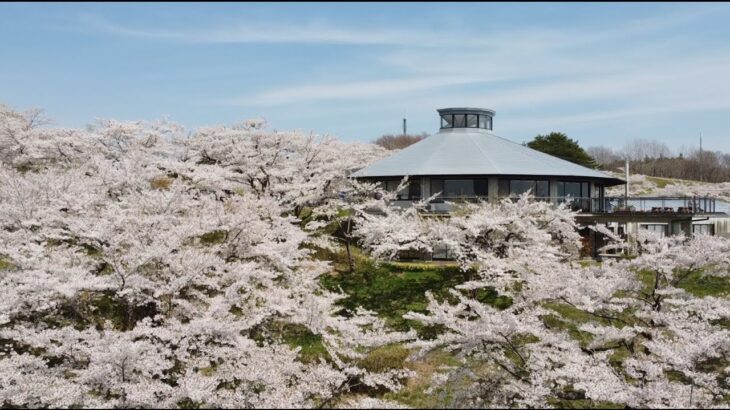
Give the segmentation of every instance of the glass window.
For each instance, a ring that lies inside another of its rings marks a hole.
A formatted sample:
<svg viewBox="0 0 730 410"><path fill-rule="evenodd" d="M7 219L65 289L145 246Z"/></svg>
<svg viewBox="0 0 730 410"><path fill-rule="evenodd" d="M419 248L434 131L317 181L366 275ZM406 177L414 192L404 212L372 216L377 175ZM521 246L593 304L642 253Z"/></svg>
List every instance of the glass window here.
<svg viewBox="0 0 730 410"><path fill-rule="evenodd" d="M467 114L466 119L466 124L467 128L477 128L478 124L478 119L476 114Z"/></svg>
<svg viewBox="0 0 730 410"><path fill-rule="evenodd" d="M550 196L549 189L549 181L545 180L537 180L515 179L511 180L505 179L500 179L498 183L499 189L499 196L505 197L506 196L518 196L529 191L534 197L541 198L545 198Z"/></svg>
<svg viewBox="0 0 730 410"><path fill-rule="evenodd" d="M416 180L414 181L409 181L407 187L397 193L396 200L421 199L421 189L420 180ZM391 192L395 192L401 181L402 180L392 180L384 181L384 186L387 191Z"/></svg>
<svg viewBox="0 0 730 410"><path fill-rule="evenodd" d="M431 178L431 193L434 194L441 191L440 197L449 199L462 198L484 197L488 196L488 180L484 178L478 179L451 179Z"/></svg>
<svg viewBox="0 0 730 410"><path fill-rule="evenodd" d="M417 260L422 259L422 253L420 250L416 249L407 249L402 251L398 252L398 258L404 260Z"/></svg>
<svg viewBox="0 0 730 410"><path fill-rule="evenodd" d="M409 198L413 200L421 199L421 185L420 180L413 180L415 181L411 181L410 180L408 194L409 192Z"/></svg>
<svg viewBox="0 0 730 410"><path fill-rule="evenodd" d="M454 114L453 127L456 128L465 128L466 126L466 115L464 114Z"/></svg>
<svg viewBox="0 0 730 410"><path fill-rule="evenodd" d="M479 115L478 118L479 116L478 122L479 120L479 125L478 127L483 129L487 129L487 122L488 116L484 115Z"/></svg>
<svg viewBox="0 0 730 410"><path fill-rule="evenodd" d="M431 195L441 192L443 194L444 187L443 186L443 179L433 179L432 177L431 182Z"/></svg>
<svg viewBox="0 0 730 410"><path fill-rule="evenodd" d="M447 245L443 244L438 244L433 247L432 258L433 259L447 259L448 257L448 249Z"/></svg>
<svg viewBox="0 0 730 410"><path fill-rule="evenodd" d="M474 180L452 179L444 180L444 187L443 196L449 198L470 197L474 196Z"/></svg>
<svg viewBox="0 0 730 410"><path fill-rule="evenodd" d="M692 227L692 233L695 234L714 235L714 225L710 224L693 224Z"/></svg>
<svg viewBox="0 0 730 410"><path fill-rule="evenodd" d="M493 121L492 117L488 116L487 115L486 124L486 129L492 130L492 121Z"/></svg>
<svg viewBox="0 0 730 410"><path fill-rule="evenodd" d="M581 192L581 184L578 182L568 182L560 181L558 184L558 196L561 197L581 198L582 197Z"/></svg>
<svg viewBox="0 0 730 410"><path fill-rule="evenodd" d="M399 180L389 180L385 182L385 189L388 191L392 192L396 190L400 182Z"/></svg>
<svg viewBox="0 0 730 410"><path fill-rule="evenodd" d="M557 186L557 193L559 197L565 197L569 196L572 198L590 198L590 183L586 182L578 182L562 181L558 181Z"/></svg>
<svg viewBox="0 0 730 410"><path fill-rule="evenodd" d="M510 195L520 195L531 190L534 195L534 181L528 180L510 180Z"/></svg>
<svg viewBox="0 0 730 410"><path fill-rule="evenodd" d="M486 179L477 179L475 180L474 181L474 190L476 195L479 196L484 197L488 196L488 180Z"/></svg>
<svg viewBox="0 0 730 410"><path fill-rule="evenodd" d="M453 115L451 114L445 114L441 116L441 128L452 128L453 126Z"/></svg>
<svg viewBox="0 0 730 410"><path fill-rule="evenodd" d="M558 203L562 203L565 202L567 197L571 197L571 209L576 210L589 211L591 210L590 189L590 182L557 181L557 187Z"/></svg>

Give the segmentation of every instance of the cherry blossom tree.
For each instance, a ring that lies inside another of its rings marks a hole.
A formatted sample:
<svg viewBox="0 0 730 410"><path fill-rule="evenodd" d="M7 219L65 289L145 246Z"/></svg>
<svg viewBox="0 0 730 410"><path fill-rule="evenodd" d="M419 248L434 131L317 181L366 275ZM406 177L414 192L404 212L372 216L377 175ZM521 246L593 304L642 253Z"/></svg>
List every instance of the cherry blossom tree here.
<svg viewBox="0 0 730 410"><path fill-rule="evenodd" d="M167 120L152 122L98 121L83 130L49 128L38 110L21 113L0 105L0 343L0 402L5 407L401 407L381 398L382 391L397 390L412 372L401 367L374 373L361 366L362 359L378 347L399 343L415 350L413 360L435 349L446 349L462 360L459 365L441 368L434 374L429 393L449 392L454 405L480 407L560 407L569 399L632 407L725 407L730 395L730 301L720 293L699 293L693 284L727 280L730 268L730 240L716 237L659 237L643 231L625 241L599 225L592 228L610 238L609 248L624 250L621 258L599 262L578 260L580 241L573 211L525 196L496 203L463 203L447 219L423 213L430 198L408 207L391 206L396 194L376 184L348 178L352 171L385 154L382 148L296 132L275 131L259 120L189 132ZM428 308L404 316L438 330L431 339L389 330L377 314L361 308L342 316L340 303L347 296L321 287L318 279L334 268L316 255L319 248L344 249L352 266L351 249L358 246L378 260L395 259L402 251L417 250L427 254L446 246L468 278L443 297L427 294ZM307 356L291 334L303 334L319 348L316 357Z"/></svg>
<svg viewBox="0 0 730 410"><path fill-rule="evenodd" d="M437 338L410 343L422 352L444 347L463 358L465 364L435 377L433 390L466 372L473 383L459 398L461 406L513 406L526 407L556 405L563 399L579 398L634 407L703 407L727 405L730 340L725 322L730 315L730 302L724 298L695 296L680 287L690 277L728 276L730 240L707 236L687 238L681 236L657 237L642 233L630 242L612 243L611 247L632 249L634 256L587 267L575 262L579 246L576 226L570 211L523 196L515 202L507 200L498 205L482 203L465 206L466 213L427 226L422 234L431 241L448 243L463 269L475 271L477 277L454 288L450 299L438 300L429 294L428 313L409 313L404 317L445 329ZM480 299L480 292L489 286L511 299L510 306L495 306ZM555 313L563 311L583 319L577 323ZM479 373L471 370L475 362L487 364Z"/></svg>
<svg viewBox="0 0 730 410"><path fill-rule="evenodd" d="M368 372L357 364L372 349L413 337L388 331L373 313L359 309L352 317L338 316L336 303L344 296L321 288L317 278L331 269L327 262L314 260L306 244L317 239L301 228L298 208L323 202L347 180L347 170L358 165L344 160L346 151L357 150L363 162L383 150L295 133L270 132L257 122L202 131L188 136L182 128L166 121L150 123L103 120L81 131L37 127L32 116L3 108L0 124L3 140L0 167L0 290L0 402L9 407L325 407L357 385L396 390L409 371L397 369L378 373ZM326 352L316 360L304 360L298 347L288 344L281 330L291 328L310 334Z"/></svg>

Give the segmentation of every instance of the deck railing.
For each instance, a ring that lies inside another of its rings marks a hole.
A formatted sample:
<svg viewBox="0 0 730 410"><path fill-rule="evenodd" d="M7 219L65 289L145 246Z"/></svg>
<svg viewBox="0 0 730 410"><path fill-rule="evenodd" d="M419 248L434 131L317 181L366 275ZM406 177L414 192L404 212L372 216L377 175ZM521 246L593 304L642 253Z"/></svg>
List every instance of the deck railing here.
<svg viewBox="0 0 730 410"><path fill-rule="evenodd" d="M679 213L677 214L717 213L715 198L705 197L631 197L627 199L623 197L590 198L584 197L535 197L534 200L551 202L556 204L567 203L572 210L587 213L646 214ZM445 200L450 202L473 201L487 198L464 197L460 198L440 198L435 202L440 203ZM438 212L446 212L444 208L440 206L431 210ZM509 197L516 201L518 197Z"/></svg>
<svg viewBox="0 0 730 410"><path fill-rule="evenodd" d="M715 198L693 196L695 197L630 197L626 199L623 197L607 197L602 200L595 198L593 200L591 212L618 213L685 213L689 214L704 213L716 213L716 202Z"/></svg>

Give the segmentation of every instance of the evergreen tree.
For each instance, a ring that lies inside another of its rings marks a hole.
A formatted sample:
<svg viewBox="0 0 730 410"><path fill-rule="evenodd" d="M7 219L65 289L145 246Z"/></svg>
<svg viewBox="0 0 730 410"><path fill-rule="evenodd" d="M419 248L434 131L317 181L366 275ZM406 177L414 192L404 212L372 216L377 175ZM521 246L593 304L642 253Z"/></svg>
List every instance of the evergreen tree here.
<svg viewBox="0 0 730 410"><path fill-rule="evenodd" d="M558 132L552 132L547 135L539 135L527 144L528 147L589 168L596 168L597 165L595 161L576 141L569 138L565 134Z"/></svg>

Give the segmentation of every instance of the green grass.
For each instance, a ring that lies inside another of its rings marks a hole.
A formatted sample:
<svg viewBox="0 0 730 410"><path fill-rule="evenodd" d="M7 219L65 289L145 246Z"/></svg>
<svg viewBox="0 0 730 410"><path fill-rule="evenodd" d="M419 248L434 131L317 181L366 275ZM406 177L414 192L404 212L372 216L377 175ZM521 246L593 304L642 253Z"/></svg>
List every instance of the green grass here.
<svg viewBox="0 0 730 410"><path fill-rule="evenodd" d="M582 324L592 322L598 322L604 325L611 324L610 321L594 316L589 313L564 303L554 302L547 302L543 306L554 311L560 315L563 318L575 323Z"/></svg>
<svg viewBox="0 0 730 410"><path fill-rule="evenodd" d="M204 245L211 245L223 243L227 238L228 232L223 230L216 230L199 236L200 243Z"/></svg>
<svg viewBox="0 0 730 410"><path fill-rule="evenodd" d="M435 373L440 371L443 366L459 366L460 362L453 354L442 350L436 350L427 354L423 357L417 360L410 361L405 363L405 367L416 372L416 375L406 381L402 389L395 392L388 392L384 394L383 399L396 401L406 405L412 408L443 408L448 406L449 395L430 394L425 392L431 384L431 376Z"/></svg>
<svg viewBox="0 0 730 410"><path fill-rule="evenodd" d="M673 180L673 179L657 177L651 177L647 176L646 179L654 184L659 188L663 188L667 186L668 185L674 185L677 181Z"/></svg>
<svg viewBox="0 0 730 410"><path fill-rule="evenodd" d="M358 365L367 370L373 372L382 372L390 370L399 369L404 367L407 359L411 352L401 344L393 344L380 347L367 354L367 356L359 361Z"/></svg>
<svg viewBox="0 0 730 410"><path fill-rule="evenodd" d="M587 332L579 331L579 325L573 322L562 319L559 315L552 314L541 316L542 323L549 329L563 331L567 332L570 337L580 343L581 347L587 347L593 340L593 335Z"/></svg>
<svg viewBox="0 0 730 410"><path fill-rule="evenodd" d="M710 275L699 270L692 273L680 281L677 287L686 291L696 297L705 297L709 296L718 297L725 297L730 296L730 278ZM650 270L643 270L636 273L644 286L643 292L650 292L653 287L655 279L655 272Z"/></svg>
<svg viewBox="0 0 730 410"><path fill-rule="evenodd" d="M697 297L708 297L706 296L722 297L730 295L730 279L726 277L722 277L703 274L702 272L695 272L680 282L678 287Z"/></svg>
<svg viewBox="0 0 730 410"><path fill-rule="evenodd" d="M594 259L582 259L578 261L578 262L581 267L584 268L596 266L600 266L601 262Z"/></svg>
<svg viewBox="0 0 730 410"><path fill-rule="evenodd" d="M14 265L13 265L8 261L0 257L0 270L7 270L13 268Z"/></svg>
<svg viewBox="0 0 730 410"><path fill-rule="evenodd" d="M285 326L281 335L283 341L291 347L300 347L299 358L303 363L308 363L317 362L321 360L330 360L329 354L322 341L322 337L313 333L305 327L300 325L293 325L289 324Z"/></svg>
<svg viewBox="0 0 730 410"><path fill-rule="evenodd" d="M623 312L619 315L609 314L603 315L609 317L616 317L616 319L612 319L601 317L579 309L567 304L558 302L546 302L542 306L555 312L555 314L546 315L541 318L543 322L549 329L560 330L567 332L569 336L580 343L582 347L587 347L593 340L593 334L582 331L578 328L583 324L590 323L595 323L606 326L613 326L619 328L636 323L637 318L629 312ZM599 315L606 312L595 312Z"/></svg>
<svg viewBox="0 0 730 410"><path fill-rule="evenodd" d="M273 321L258 326L252 330L250 336L259 343L278 341L284 343L292 348L300 348L298 359L304 363L309 363L316 362L323 360L327 361L331 359L322 341L322 336L312 333L305 325L293 324L277 321Z"/></svg>
<svg viewBox="0 0 730 410"><path fill-rule="evenodd" d="M424 292L429 291L439 300L454 300L449 290L462 283L475 278L475 272L462 272L456 264L423 262L393 262L377 264L356 248L352 248L356 263L354 272L350 273L342 269L320 279L325 288L342 291L348 296L339 303L343 308L342 314L348 315L358 306L374 311L391 327L397 330L416 329L422 338L433 337L444 329L422 327L420 323L403 319L402 315L410 311L426 313L427 302ZM360 365L373 371L381 371L402 366L416 370L416 375L406 380L404 388L397 392L387 392L381 397L417 408L440 408L451 405L457 399L459 389L468 385L469 380L453 379L442 388L427 394L431 376L442 365L463 366L452 353L437 351L415 361L407 360L409 351L401 345L389 345L376 350L360 361ZM553 312L540 317L548 328L565 332L586 349L594 339L593 334L579 330L581 325L591 323L620 327L636 324L639 320L629 311L622 312L612 319L600 315L615 316L610 312L587 312L556 300L542 305ZM697 297L713 296L722 297L730 295L730 280L696 272L683 279L678 286ZM557 392L549 403L559 408L620 408L623 406L610 402L595 402L586 398L582 391ZM491 287L473 291L470 296L500 309L510 306L512 301ZM623 363L631 354L626 346L607 346L610 350L609 362L619 373L623 373ZM646 291L654 285L654 271L636 272ZM536 342L532 335L520 335L513 342L518 345ZM489 372L485 364L470 361L466 367ZM725 363L707 361L707 369L720 369ZM676 371L667 377L682 383L684 375ZM594 261L580 261L583 267L594 265ZM632 348L642 349L640 341ZM327 255L335 260L342 255Z"/></svg>
<svg viewBox="0 0 730 410"><path fill-rule="evenodd" d="M377 313L393 329L404 331L412 328L417 330L422 337L430 337L441 330L433 328L425 328L418 322L406 320L402 316L411 311L425 314L428 303L425 294L428 290L439 300L453 300L449 290L462 283L473 278L474 272L463 272L454 264L412 263L383 263L379 265L368 259L362 258L357 261L355 271L351 273L343 272L322 277L321 281L326 289L341 290L349 296L338 303L344 308L342 314L352 312L359 306ZM512 303L511 299L497 293L494 289L486 288L475 292L475 296L481 301L502 309L507 307Z"/></svg>

